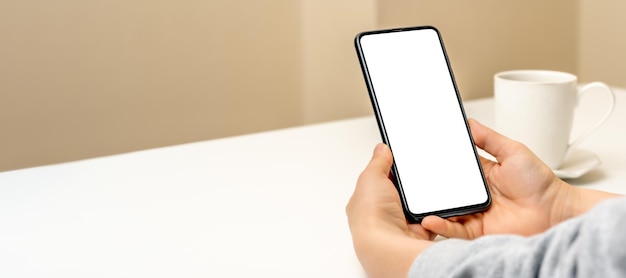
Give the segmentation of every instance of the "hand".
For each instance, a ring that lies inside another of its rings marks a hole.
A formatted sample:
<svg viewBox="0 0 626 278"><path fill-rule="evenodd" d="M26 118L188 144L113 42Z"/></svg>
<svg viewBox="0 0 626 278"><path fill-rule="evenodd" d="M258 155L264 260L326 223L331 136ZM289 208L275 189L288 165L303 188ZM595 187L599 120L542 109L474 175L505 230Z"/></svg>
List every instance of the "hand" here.
<svg viewBox="0 0 626 278"><path fill-rule="evenodd" d="M537 157L523 144L513 141L473 120L469 121L475 144L480 148L494 156L497 162L481 158L481 162L484 173L488 182L492 197L492 203L489 209L481 213L459 217L454 217L447 220L434 216L427 216L422 223L423 227L442 236L472 239L487 234L495 234L510 233L522 235L530 235L542 232L570 216L568 200L572 199L574 189L560 179Z"/></svg>
<svg viewBox="0 0 626 278"><path fill-rule="evenodd" d="M356 253L358 258L369 277L405 277L413 261L421 251L431 245L435 235L427 231L420 224L408 224L405 218L398 192L389 178L390 169L393 161L391 152L385 144L378 144L375 149L373 156L366 168L360 175L354 192L347 206L346 211Z"/></svg>

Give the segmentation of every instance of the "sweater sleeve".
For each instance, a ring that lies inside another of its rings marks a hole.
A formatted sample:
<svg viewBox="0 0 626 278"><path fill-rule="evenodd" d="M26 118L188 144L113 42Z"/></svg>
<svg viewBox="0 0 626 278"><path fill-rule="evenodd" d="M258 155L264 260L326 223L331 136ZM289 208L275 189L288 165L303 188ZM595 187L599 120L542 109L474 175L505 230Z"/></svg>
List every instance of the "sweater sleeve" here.
<svg viewBox="0 0 626 278"><path fill-rule="evenodd" d="M501 235L485 236L472 241L453 239L443 240L426 249L414 262L409 272L409 277L626 277L626 197L604 201L582 216L568 220L539 235L528 237L509 235Z"/></svg>

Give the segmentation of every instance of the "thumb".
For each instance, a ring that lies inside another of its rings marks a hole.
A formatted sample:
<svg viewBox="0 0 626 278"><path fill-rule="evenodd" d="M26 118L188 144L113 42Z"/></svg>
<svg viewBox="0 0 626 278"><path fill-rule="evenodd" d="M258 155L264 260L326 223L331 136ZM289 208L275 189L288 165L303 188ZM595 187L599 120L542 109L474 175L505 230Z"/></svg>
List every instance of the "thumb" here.
<svg viewBox="0 0 626 278"><path fill-rule="evenodd" d="M391 151L388 146L382 143L378 143L375 148L371 159L365 170L367 172L374 174L381 174L388 178L391 167L393 163L393 157Z"/></svg>
<svg viewBox="0 0 626 278"><path fill-rule="evenodd" d="M458 222L454 222L447 219L444 219L438 216L431 215L424 218L421 224L423 227L431 232L447 238L455 238L470 239L471 237L468 231L464 225Z"/></svg>

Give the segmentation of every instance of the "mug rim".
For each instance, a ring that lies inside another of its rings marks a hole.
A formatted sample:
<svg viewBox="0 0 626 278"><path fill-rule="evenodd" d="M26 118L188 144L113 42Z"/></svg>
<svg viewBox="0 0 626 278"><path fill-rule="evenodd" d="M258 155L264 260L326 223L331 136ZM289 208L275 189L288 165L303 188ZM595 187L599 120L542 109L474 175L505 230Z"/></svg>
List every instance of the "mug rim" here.
<svg viewBox="0 0 626 278"><path fill-rule="evenodd" d="M560 84L573 82L577 82L577 76L573 74L566 72L550 70L542 70L524 69L522 70L511 70L499 72L493 75L495 80L499 79L504 81L517 82L529 84ZM514 77L515 74L517 78Z"/></svg>

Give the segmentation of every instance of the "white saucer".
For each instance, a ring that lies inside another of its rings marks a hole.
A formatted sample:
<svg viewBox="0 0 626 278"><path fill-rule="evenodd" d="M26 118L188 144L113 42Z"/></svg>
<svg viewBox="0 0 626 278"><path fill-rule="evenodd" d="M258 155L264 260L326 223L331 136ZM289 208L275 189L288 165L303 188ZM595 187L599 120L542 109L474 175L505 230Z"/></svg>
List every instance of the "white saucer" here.
<svg viewBox="0 0 626 278"><path fill-rule="evenodd" d="M596 167L601 164L600 160L595 154L588 151L575 149L568 154L563 163L559 169L553 170L556 175L560 178L565 179L570 179L577 178L583 175L592 169Z"/></svg>

